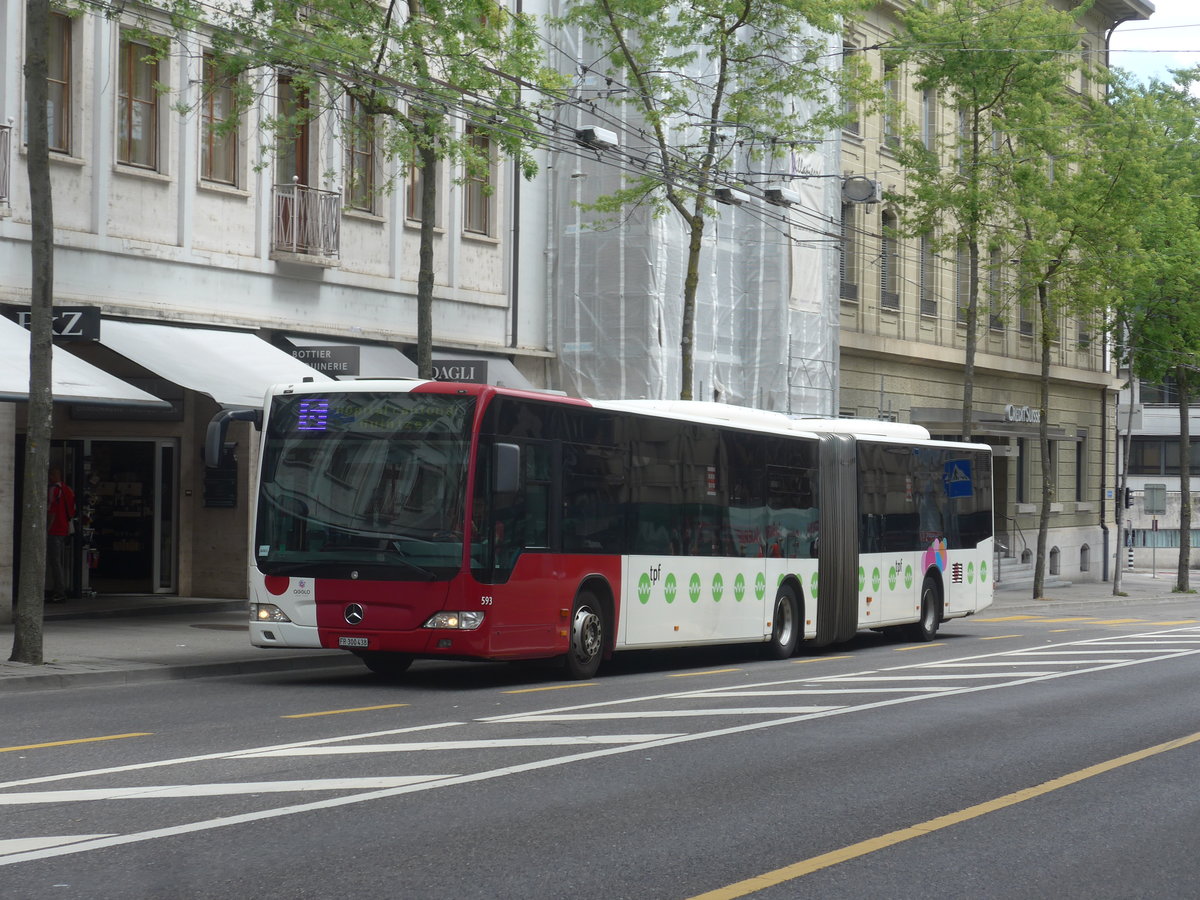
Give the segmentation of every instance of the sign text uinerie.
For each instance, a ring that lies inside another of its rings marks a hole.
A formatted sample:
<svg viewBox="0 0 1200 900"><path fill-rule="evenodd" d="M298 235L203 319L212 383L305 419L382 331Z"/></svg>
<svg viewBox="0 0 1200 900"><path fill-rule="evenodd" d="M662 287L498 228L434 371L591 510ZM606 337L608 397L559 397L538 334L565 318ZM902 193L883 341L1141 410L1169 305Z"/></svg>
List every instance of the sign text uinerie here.
<svg viewBox="0 0 1200 900"><path fill-rule="evenodd" d="M100 339L101 316L99 307L53 306L52 311L52 331L54 339L80 341L92 341ZM30 326L31 312L29 307L6 307L4 311L6 316L27 330Z"/></svg>
<svg viewBox="0 0 1200 900"><path fill-rule="evenodd" d="M354 376L360 374L360 347L353 345L337 346L296 346L291 351L292 356L320 372L330 375L341 375Z"/></svg>

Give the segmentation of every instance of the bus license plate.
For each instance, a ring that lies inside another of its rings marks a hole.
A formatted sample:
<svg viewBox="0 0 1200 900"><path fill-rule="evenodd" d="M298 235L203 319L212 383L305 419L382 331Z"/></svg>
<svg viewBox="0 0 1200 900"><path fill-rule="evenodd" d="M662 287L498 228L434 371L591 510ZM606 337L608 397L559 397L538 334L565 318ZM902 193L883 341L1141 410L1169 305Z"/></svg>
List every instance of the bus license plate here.
<svg viewBox="0 0 1200 900"><path fill-rule="evenodd" d="M366 648L370 645L367 637L344 637L339 637L338 646L344 648Z"/></svg>

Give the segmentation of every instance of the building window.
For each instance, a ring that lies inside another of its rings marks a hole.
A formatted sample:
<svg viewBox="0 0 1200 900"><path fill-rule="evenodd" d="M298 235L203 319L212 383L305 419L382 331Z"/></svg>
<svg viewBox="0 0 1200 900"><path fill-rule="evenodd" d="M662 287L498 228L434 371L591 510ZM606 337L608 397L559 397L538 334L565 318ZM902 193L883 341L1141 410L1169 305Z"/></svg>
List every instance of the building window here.
<svg viewBox="0 0 1200 900"><path fill-rule="evenodd" d="M896 215L891 212L884 212L882 216L882 225L880 271L881 307L885 309L898 310L900 306L899 283L899 262L896 232L898 221Z"/></svg>
<svg viewBox="0 0 1200 900"><path fill-rule="evenodd" d="M492 206L491 202L492 190L492 150L491 143L487 136L468 125L466 130L466 134L472 155L475 159L473 165L469 165L466 173L464 187L464 231L474 234L489 235L492 229Z"/></svg>
<svg viewBox="0 0 1200 900"><path fill-rule="evenodd" d="M992 249L989 253L989 268L988 272L989 282L990 307L989 318L989 329L993 331L1004 331L1004 324L1003 267L1000 249Z"/></svg>
<svg viewBox="0 0 1200 900"><path fill-rule="evenodd" d="M1180 475L1180 442L1178 437L1163 438L1134 436L1131 441L1130 452L1129 475ZM1189 471L1200 472L1200 440L1192 441L1191 448Z"/></svg>
<svg viewBox="0 0 1200 900"><path fill-rule="evenodd" d="M310 116L309 103L309 91L304 84L296 82L288 75L280 74L277 80L275 135L276 147L277 183L281 185L308 185L310 180L309 169Z"/></svg>
<svg viewBox="0 0 1200 900"><path fill-rule="evenodd" d="M937 92L932 89L926 89L922 95L922 141L926 149L931 151L936 149L937 131Z"/></svg>
<svg viewBox="0 0 1200 900"><path fill-rule="evenodd" d="M159 64L150 46L122 36L119 52L117 131L118 135L117 161L124 164L154 170L158 169L158 96L155 86L159 79Z"/></svg>
<svg viewBox="0 0 1200 900"><path fill-rule="evenodd" d="M350 98L347 119L347 133L345 141L346 158L345 167L345 201L347 206L360 211L373 212L376 192L375 177L375 138L374 121L354 98Z"/></svg>
<svg viewBox="0 0 1200 900"><path fill-rule="evenodd" d="M842 111L844 119L843 130L847 135L861 136L861 126L860 115L858 106L850 96L842 97ZM843 47L843 56L847 57L859 51L858 47L851 43L846 42Z"/></svg>
<svg viewBox="0 0 1200 900"><path fill-rule="evenodd" d="M231 185L237 185L237 163L238 133L233 118L235 107L234 80L220 72L215 57L206 53L203 63L203 91L200 110L201 128L201 148L200 173L202 180Z"/></svg>
<svg viewBox="0 0 1200 900"><path fill-rule="evenodd" d="M1061 570L1061 550L1056 546L1051 548L1049 556L1049 575L1059 575Z"/></svg>
<svg viewBox="0 0 1200 900"><path fill-rule="evenodd" d="M1085 431L1079 431L1076 446L1075 493L1075 500L1080 503L1086 499L1087 457L1087 439Z"/></svg>
<svg viewBox="0 0 1200 900"><path fill-rule="evenodd" d="M422 201L422 186L424 179L428 174L420 164L420 153L418 148L414 147L407 167L406 196L406 218L415 222L423 221ZM434 176L436 187L440 189L440 172L435 168ZM440 224L436 208L433 217L435 226Z"/></svg>
<svg viewBox="0 0 1200 900"><path fill-rule="evenodd" d="M970 267L970 252L967 240L961 238L957 245L956 274L956 297L957 317L959 324L966 324L968 320L971 278Z"/></svg>
<svg viewBox="0 0 1200 900"><path fill-rule="evenodd" d="M898 122L901 110L900 73L899 66L889 65L884 68L883 76L884 84L884 102L882 128L885 147L892 148L899 147L900 139Z"/></svg>
<svg viewBox="0 0 1200 900"><path fill-rule="evenodd" d="M859 299L858 283L859 281L857 235L855 221L855 204L845 202L841 207L841 239L839 261L841 289L840 294L842 299L855 301Z"/></svg>
<svg viewBox="0 0 1200 900"><path fill-rule="evenodd" d="M1021 303L1019 313L1019 331L1021 335L1031 337L1034 332L1032 315L1032 311L1028 303Z"/></svg>
<svg viewBox="0 0 1200 900"><path fill-rule="evenodd" d="M935 262L931 237L923 236L920 241L920 255L918 279L918 285L920 301L920 312L922 316L936 317L938 313L935 281L936 277Z"/></svg>
<svg viewBox="0 0 1200 900"><path fill-rule="evenodd" d="M70 153L72 21L68 16L51 12L49 23L49 42L47 50L47 108L49 149L55 152Z"/></svg>
<svg viewBox="0 0 1200 900"><path fill-rule="evenodd" d="M1139 401L1145 405L1178 407L1180 398L1176 379L1171 375L1166 375L1161 384L1153 384L1143 380L1139 382Z"/></svg>
<svg viewBox="0 0 1200 900"><path fill-rule="evenodd" d="M1017 438L1016 493L1016 502L1021 503L1026 502L1027 491L1028 443L1025 438Z"/></svg>

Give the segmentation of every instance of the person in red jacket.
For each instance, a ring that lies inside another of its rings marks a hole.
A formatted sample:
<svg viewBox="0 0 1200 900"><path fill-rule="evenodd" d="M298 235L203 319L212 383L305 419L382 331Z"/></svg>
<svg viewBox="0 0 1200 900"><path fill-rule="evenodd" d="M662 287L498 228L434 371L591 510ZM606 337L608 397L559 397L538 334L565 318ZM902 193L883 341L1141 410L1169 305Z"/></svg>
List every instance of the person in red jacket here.
<svg viewBox="0 0 1200 900"><path fill-rule="evenodd" d="M47 516L48 528L47 563L47 588L51 602L64 602L70 583L70 575L68 567L68 556L76 509L74 492L62 479L61 469L54 467L49 470L49 487Z"/></svg>

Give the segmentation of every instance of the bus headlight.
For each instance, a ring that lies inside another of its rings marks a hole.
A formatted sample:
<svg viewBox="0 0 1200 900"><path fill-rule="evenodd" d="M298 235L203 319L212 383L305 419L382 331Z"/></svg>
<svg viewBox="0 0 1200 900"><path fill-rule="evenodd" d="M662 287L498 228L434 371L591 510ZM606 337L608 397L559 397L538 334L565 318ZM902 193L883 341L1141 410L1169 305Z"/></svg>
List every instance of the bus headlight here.
<svg viewBox="0 0 1200 900"><path fill-rule="evenodd" d="M422 627L433 629L475 630L481 626L484 620L484 613L480 611L445 611L434 614Z"/></svg>
<svg viewBox="0 0 1200 900"><path fill-rule="evenodd" d="M284 623L291 622L290 618L277 605L268 603L250 603L250 616L252 621L263 622Z"/></svg>

